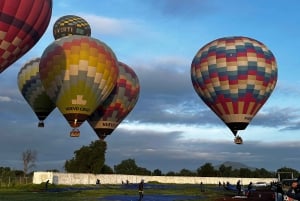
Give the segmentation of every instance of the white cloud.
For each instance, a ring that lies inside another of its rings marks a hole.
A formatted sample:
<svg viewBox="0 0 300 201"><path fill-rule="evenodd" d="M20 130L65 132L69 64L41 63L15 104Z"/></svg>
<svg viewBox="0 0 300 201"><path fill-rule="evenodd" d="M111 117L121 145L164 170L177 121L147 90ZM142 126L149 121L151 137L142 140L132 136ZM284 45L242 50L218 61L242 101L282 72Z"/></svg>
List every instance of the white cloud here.
<svg viewBox="0 0 300 201"><path fill-rule="evenodd" d="M139 29L138 27L140 26L138 22L133 20L127 19L122 19L112 18L88 14L81 14L82 17L90 24L92 33L92 37L94 34L107 35L118 35L120 36L133 33L144 29Z"/></svg>
<svg viewBox="0 0 300 201"><path fill-rule="evenodd" d="M9 97L5 96L0 96L0 102L9 102L13 100Z"/></svg>

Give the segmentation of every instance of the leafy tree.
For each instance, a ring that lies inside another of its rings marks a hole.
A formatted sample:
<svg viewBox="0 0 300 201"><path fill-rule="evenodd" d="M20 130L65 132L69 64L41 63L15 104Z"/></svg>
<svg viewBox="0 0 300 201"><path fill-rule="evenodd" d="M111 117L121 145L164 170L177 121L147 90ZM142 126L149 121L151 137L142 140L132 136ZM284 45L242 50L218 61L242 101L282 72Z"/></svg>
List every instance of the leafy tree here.
<svg viewBox="0 0 300 201"><path fill-rule="evenodd" d="M298 171L292 168L285 167L281 167L283 168L279 168L277 171L277 174L280 174L280 179L291 179L293 176L294 178L299 176L300 175Z"/></svg>
<svg viewBox="0 0 300 201"><path fill-rule="evenodd" d="M225 175L226 167L223 163L221 166L220 164L219 171L219 176L223 177Z"/></svg>
<svg viewBox="0 0 300 201"><path fill-rule="evenodd" d="M99 174L104 165L106 148L107 146L105 141L101 140L98 140L93 142L88 146L83 146L78 150L74 151L75 156L71 159L66 161L64 167L67 172L80 173L88 173Z"/></svg>
<svg viewBox="0 0 300 201"><path fill-rule="evenodd" d="M243 177L241 178L245 177L243 178L250 177L251 174L252 176L252 171L250 169L246 168L240 168L239 173L239 177Z"/></svg>
<svg viewBox="0 0 300 201"><path fill-rule="evenodd" d="M216 175L216 173L214 169L214 168L211 163L205 163L204 165L197 169L197 172L198 176L207 177L212 177Z"/></svg>
<svg viewBox="0 0 300 201"><path fill-rule="evenodd" d="M136 175L149 175L150 176L151 175L151 171L146 169L147 168L138 167L136 173Z"/></svg>
<svg viewBox="0 0 300 201"><path fill-rule="evenodd" d="M135 160L133 159L126 159L128 160L123 160L119 165L115 165L114 168L115 173L118 174L127 174L132 175L136 174L138 167L136 164Z"/></svg>
<svg viewBox="0 0 300 201"><path fill-rule="evenodd" d="M193 172L187 169L182 169L179 174L181 176L196 176L196 173Z"/></svg>
<svg viewBox="0 0 300 201"><path fill-rule="evenodd" d="M14 172L9 168L11 167L0 167L0 173L1 177L5 177L14 176L15 175Z"/></svg>
<svg viewBox="0 0 300 201"><path fill-rule="evenodd" d="M175 176L176 174L174 171L170 171L166 173L166 176Z"/></svg>
<svg viewBox="0 0 300 201"><path fill-rule="evenodd" d="M158 169L155 169L153 172L153 176L162 176L162 171Z"/></svg>
<svg viewBox="0 0 300 201"><path fill-rule="evenodd" d="M46 170L46 172L59 172L59 170L55 169L49 169L51 170Z"/></svg>
<svg viewBox="0 0 300 201"><path fill-rule="evenodd" d="M28 170L34 167L35 167L35 162L37 158L37 152L34 150L29 149L25 150L22 154L23 166L24 177L25 176L28 174Z"/></svg>
<svg viewBox="0 0 300 201"><path fill-rule="evenodd" d="M151 171L147 170L146 168L138 167L134 159L126 159L128 160L123 160L119 165L115 165L114 168L115 173L118 174L138 175L151 175Z"/></svg>
<svg viewBox="0 0 300 201"><path fill-rule="evenodd" d="M104 174L113 174L113 169L107 165L105 163L101 170L101 173Z"/></svg>

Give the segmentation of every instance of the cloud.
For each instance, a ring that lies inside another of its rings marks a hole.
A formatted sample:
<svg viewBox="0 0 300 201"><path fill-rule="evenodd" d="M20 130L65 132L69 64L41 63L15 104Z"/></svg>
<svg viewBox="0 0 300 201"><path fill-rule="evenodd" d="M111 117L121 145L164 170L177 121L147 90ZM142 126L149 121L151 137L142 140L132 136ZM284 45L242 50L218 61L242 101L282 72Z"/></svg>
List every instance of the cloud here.
<svg viewBox="0 0 300 201"><path fill-rule="evenodd" d="M285 126L294 125L295 125L295 120L300 119L299 110L300 109L288 107L281 108L277 106L276 107L272 107L264 108L257 114L251 123L252 125L256 125L264 127L275 127L284 129Z"/></svg>
<svg viewBox="0 0 300 201"><path fill-rule="evenodd" d="M112 18L101 16L86 14L83 13L82 16L87 20L91 27L92 33L97 33L100 35L115 35L120 36L125 35L129 35L138 31L139 30L137 21L136 21L129 19L122 19Z"/></svg>
<svg viewBox="0 0 300 201"><path fill-rule="evenodd" d="M281 167L278 163L278 159L283 161L280 164L296 168L296 163L292 159L298 155L291 150L295 147L285 145L280 142L272 143L268 143L261 141L248 141L244 145L240 146L235 145L231 140L212 140L200 136L196 139L184 139L181 137L184 133L176 132L164 132L149 130L137 131L121 129L117 129L112 135L107 137L108 148L106 157L110 164L111 165L118 164L123 160L131 158L135 159L138 165L148 164L147 168L154 170L154 169L158 168L165 172L172 170L180 171L183 168L187 168L191 170L195 170L206 162L210 162L215 165L227 161L241 161L249 166L259 168L264 167L271 171ZM267 157L268 159L268 164L264 164ZM137 146L136 142L140 142L138 143L143 146ZM285 155L289 153L288 160ZM294 142L291 144L296 144L300 142ZM157 160L159 157L159 165Z"/></svg>
<svg viewBox="0 0 300 201"><path fill-rule="evenodd" d="M6 96L0 96L0 102L10 102L11 100L11 98Z"/></svg>
<svg viewBox="0 0 300 201"><path fill-rule="evenodd" d="M155 9L161 11L162 14L168 16L183 17L187 17L201 15L206 15L213 12L216 12L217 7L213 3L213 1L201 0L202 1L194 0L185 1L177 0L165 0L157 2L158 1L153 0L147 2L150 2L152 6L155 6Z"/></svg>

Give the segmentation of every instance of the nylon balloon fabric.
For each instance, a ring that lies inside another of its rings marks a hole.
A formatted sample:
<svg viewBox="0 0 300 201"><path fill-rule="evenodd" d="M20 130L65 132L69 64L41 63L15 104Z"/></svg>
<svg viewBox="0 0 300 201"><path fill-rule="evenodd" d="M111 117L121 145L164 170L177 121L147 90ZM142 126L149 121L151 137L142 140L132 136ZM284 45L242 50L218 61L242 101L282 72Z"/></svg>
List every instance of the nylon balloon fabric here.
<svg viewBox="0 0 300 201"><path fill-rule="evenodd" d="M51 16L52 12L52 0L1 0L0 3L0 73L2 72L32 48L39 40L42 36L46 30L50 21Z"/></svg>
<svg viewBox="0 0 300 201"><path fill-rule="evenodd" d="M91 30L90 26L86 20L81 17L74 15L67 15L58 19L55 23L53 27L53 35L55 39L55 40L65 36L74 35L80 35L91 36Z"/></svg>
<svg viewBox="0 0 300 201"><path fill-rule="evenodd" d="M41 58L40 67L40 73L42 82L48 95L73 128L79 127L91 114L107 97L111 92L116 84L118 73L117 59L113 51L104 43L99 40L86 36L71 35L71 36L61 38L55 41L46 48Z"/></svg>
<svg viewBox="0 0 300 201"><path fill-rule="evenodd" d="M269 97L276 86L277 78L277 67L276 60L272 52L262 43L254 39L247 37L238 36L236 37L226 37L217 39L205 45L198 51L193 60L191 66L191 78L194 89L210 109L221 119L225 122L230 129L234 132L245 129L250 122Z"/></svg>
<svg viewBox="0 0 300 201"><path fill-rule="evenodd" d="M127 65L121 62L118 63L119 73L116 85L113 90L104 103L99 106L92 115L88 118L88 122L94 130L100 139L104 139L106 136L111 134L114 130L126 117L133 109L136 104L138 100L140 89L139 81L137 76L133 69Z"/></svg>
<svg viewBox="0 0 300 201"><path fill-rule="evenodd" d="M24 65L20 70L18 74L18 86L21 93L32 109L40 121L39 126L43 128L43 120L45 120L48 115L54 110L56 106L55 105L50 99L46 93L46 92L44 88L40 79L39 68L40 58L36 58L31 60L24 64Z"/></svg>

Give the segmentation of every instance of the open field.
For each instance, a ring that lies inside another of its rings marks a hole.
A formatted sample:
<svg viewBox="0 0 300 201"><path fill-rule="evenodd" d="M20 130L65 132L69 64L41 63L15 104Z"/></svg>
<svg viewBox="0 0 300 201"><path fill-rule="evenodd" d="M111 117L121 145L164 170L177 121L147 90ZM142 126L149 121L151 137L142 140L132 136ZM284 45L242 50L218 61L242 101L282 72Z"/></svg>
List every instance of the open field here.
<svg viewBox="0 0 300 201"><path fill-rule="evenodd" d="M49 184L47 191L44 184L39 185L24 185L11 188L0 188L0 201L42 201L117 201L137 201L138 199L137 184L121 185L102 185L98 186L94 185L82 186L60 186ZM225 200L223 199L229 200L235 194L232 192L224 191L224 189L220 189L215 185L206 185L203 193L201 190L199 185L193 185L187 184L183 185L163 184L145 184L145 193L143 201L194 201L199 200L208 201Z"/></svg>

